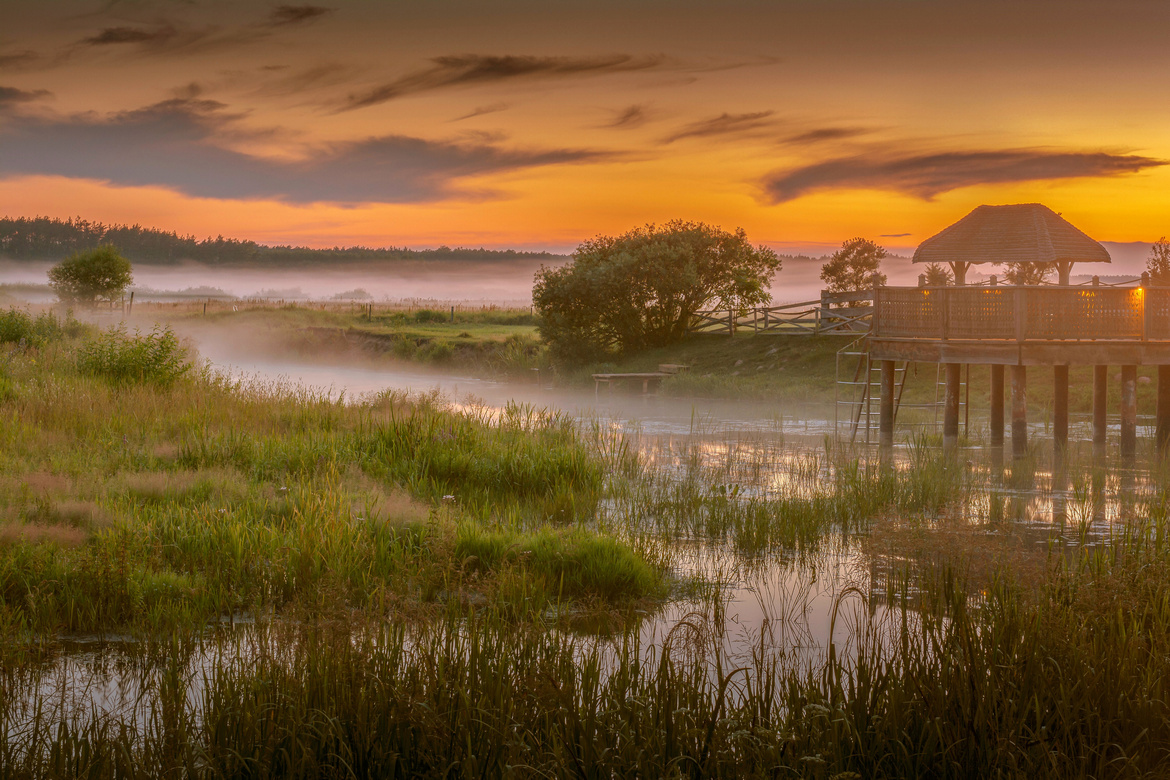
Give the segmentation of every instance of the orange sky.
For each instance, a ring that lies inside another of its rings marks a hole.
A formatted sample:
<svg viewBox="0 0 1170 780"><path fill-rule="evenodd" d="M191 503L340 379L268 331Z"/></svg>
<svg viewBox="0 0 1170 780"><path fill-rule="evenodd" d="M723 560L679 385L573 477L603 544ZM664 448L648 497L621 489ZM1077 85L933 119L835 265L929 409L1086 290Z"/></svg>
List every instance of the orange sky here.
<svg viewBox="0 0 1170 780"><path fill-rule="evenodd" d="M1044 202L1100 241L1151 241L1170 231L1170 104L1164 97L1170 78L1170 4L1163 2L951 2L848 0L769 2L337 2L309 5L237 2L5 2L0 30L0 214L86 217L279 243L570 248L591 235L679 217L745 228L752 239L790 250L825 251L858 234L898 249L913 246L982 203Z"/></svg>

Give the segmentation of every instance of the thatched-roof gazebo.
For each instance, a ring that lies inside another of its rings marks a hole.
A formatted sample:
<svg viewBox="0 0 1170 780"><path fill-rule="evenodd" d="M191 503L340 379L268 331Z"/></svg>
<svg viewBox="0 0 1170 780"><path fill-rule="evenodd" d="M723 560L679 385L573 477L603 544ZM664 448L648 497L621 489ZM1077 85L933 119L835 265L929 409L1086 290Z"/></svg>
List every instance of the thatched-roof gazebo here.
<svg viewBox="0 0 1170 780"><path fill-rule="evenodd" d="M966 271L973 264L1031 263L1055 265L1061 285L1068 285L1072 264L1076 262L1111 262L1110 254L1103 246L1044 205L1032 203L994 206L981 205L957 222L922 242L913 255L913 263L948 263L953 270L956 284L965 284Z"/></svg>

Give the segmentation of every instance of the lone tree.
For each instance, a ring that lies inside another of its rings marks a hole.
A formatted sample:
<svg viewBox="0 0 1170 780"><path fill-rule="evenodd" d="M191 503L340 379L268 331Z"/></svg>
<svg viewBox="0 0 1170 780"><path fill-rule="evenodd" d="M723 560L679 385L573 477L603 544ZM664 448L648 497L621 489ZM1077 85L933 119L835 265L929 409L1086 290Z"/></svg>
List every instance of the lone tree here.
<svg viewBox="0 0 1170 780"><path fill-rule="evenodd" d="M131 263L112 246L101 246L94 249L77 252L48 271L49 284L64 303L92 306L99 300L112 300L122 294L132 282Z"/></svg>
<svg viewBox="0 0 1170 780"><path fill-rule="evenodd" d="M1170 285L1170 243L1165 235L1151 246L1146 265L1153 282L1160 285Z"/></svg>
<svg viewBox="0 0 1170 780"><path fill-rule="evenodd" d="M1022 262L1018 263L1004 263L1004 280L1011 285L1042 285L1054 269L1052 264L1046 263L1035 263Z"/></svg>
<svg viewBox="0 0 1170 780"><path fill-rule="evenodd" d="M601 359L626 352L674 343L684 338L698 311L711 308L738 310L770 301L769 282L782 263L773 250L750 245L742 228L732 233L701 223L676 220L661 226L649 224L620 236L599 236L578 246L569 265L558 268L542 267L535 276L533 302L541 317L540 332L555 357L572 363Z"/></svg>
<svg viewBox="0 0 1170 780"><path fill-rule="evenodd" d="M842 247L823 265L820 277L825 283L828 291L834 293L857 292L871 289L886 282L886 275L880 272L880 261L889 255L884 248L869 240L862 238L853 238L843 243ZM853 302L849 305L862 305L862 302Z"/></svg>
<svg viewBox="0 0 1170 780"><path fill-rule="evenodd" d="M954 276L952 272L943 265L936 263L929 263L926 267L924 274L927 286L947 286L954 284Z"/></svg>

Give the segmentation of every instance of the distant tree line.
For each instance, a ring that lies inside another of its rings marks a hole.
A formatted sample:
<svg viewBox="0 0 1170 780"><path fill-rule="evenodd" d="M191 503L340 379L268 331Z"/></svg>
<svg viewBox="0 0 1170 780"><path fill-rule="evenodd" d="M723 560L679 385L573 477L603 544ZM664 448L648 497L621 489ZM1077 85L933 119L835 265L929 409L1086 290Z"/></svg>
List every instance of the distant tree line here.
<svg viewBox="0 0 1170 780"><path fill-rule="evenodd" d="M559 256L546 252L440 247L435 249L415 250L405 248L335 247L331 249L316 249L305 247L261 245L253 241L219 237L203 239L139 225L107 224L77 218L61 219L47 217L21 218L0 217L0 258L23 260L57 260L104 245L111 245L138 264L165 265L190 261L219 266L290 266L328 263L338 264L406 260L446 260L491 261L514 259L554 259Z"/></svg>

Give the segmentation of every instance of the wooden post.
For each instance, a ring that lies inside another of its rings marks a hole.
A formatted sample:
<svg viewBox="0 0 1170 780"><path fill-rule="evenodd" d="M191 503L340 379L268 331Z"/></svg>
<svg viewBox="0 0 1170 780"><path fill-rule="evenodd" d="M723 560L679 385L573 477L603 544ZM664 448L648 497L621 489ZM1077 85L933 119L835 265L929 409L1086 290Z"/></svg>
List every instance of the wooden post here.
<svg viewBox="0 0 1170 780"><path fill-rule="evenodd" d="M1158 378L1156 416L1156 443L1158 452L1163 453L1170 442L1170 366L1158 366Z"/></svg>
<svg viewBox="0 0 1170 780"><path fill-rule="evenodd" d="M1106 420L1108 366L1094 366L1093 405L1093 447L1094 457L1099 460L1104 459L1106 452L1107 435Z"/></svg>
<svg viewBox="0 0 1170 780"><path fill-rule="evenodd" d="M1120 452L1123 459L1132 460L1136 454L1136 419L1137 413L1136 390L1136 365L1126 365L1121 367L1122 378L1121 397Z"/></svg>
<svg viewBox="0 0 1170 780"><path fill-rule="evenodd" d="M990 418L990 445L997 447L1002 447L1004 440L1004 365L993 365L990 367L991 379Z"/></svg>
<svg viewBox="0 0 1170 780"><path fill-rule="evenodd" d="M130 292L129 304L127 312L128 315L132 315L132 310L134 298L134 291Z"/></svg>
<svg viewBox="0 0 1170 780"><path fill-rule="evenodd" d="M1021 365L1013 365L1011 373L1012 399L1012 449L1013 457L1020 458L1027 454L1027 408L1026 385L1026 367Z"/></svg>
<svg viewBox="0 0 1170 780"><path fill-rule="evenodd" d="M894 440L894 403L895 381L895 362L891 360L884 360L880 362L879 439L881 447L892 447Z"/></svg>
<svg viewBox="0 0 1170 780"><path fill-rule="evenodd" d="M959 422L960 388L962 364L945 364L944 429L943 433L944 447L949 449L955 446L958 438Z"/></svg>
<svg viewBox="0 0 1170 780"><path fill-rule="evenodd" d="M1053 369L1054 383L1054 392L1053 405L1054 415L1053 428L1054 450L1056 462L1061 463L1068 444L1068 393L1069 367L1065 365L1055 365Z"/></svg>

